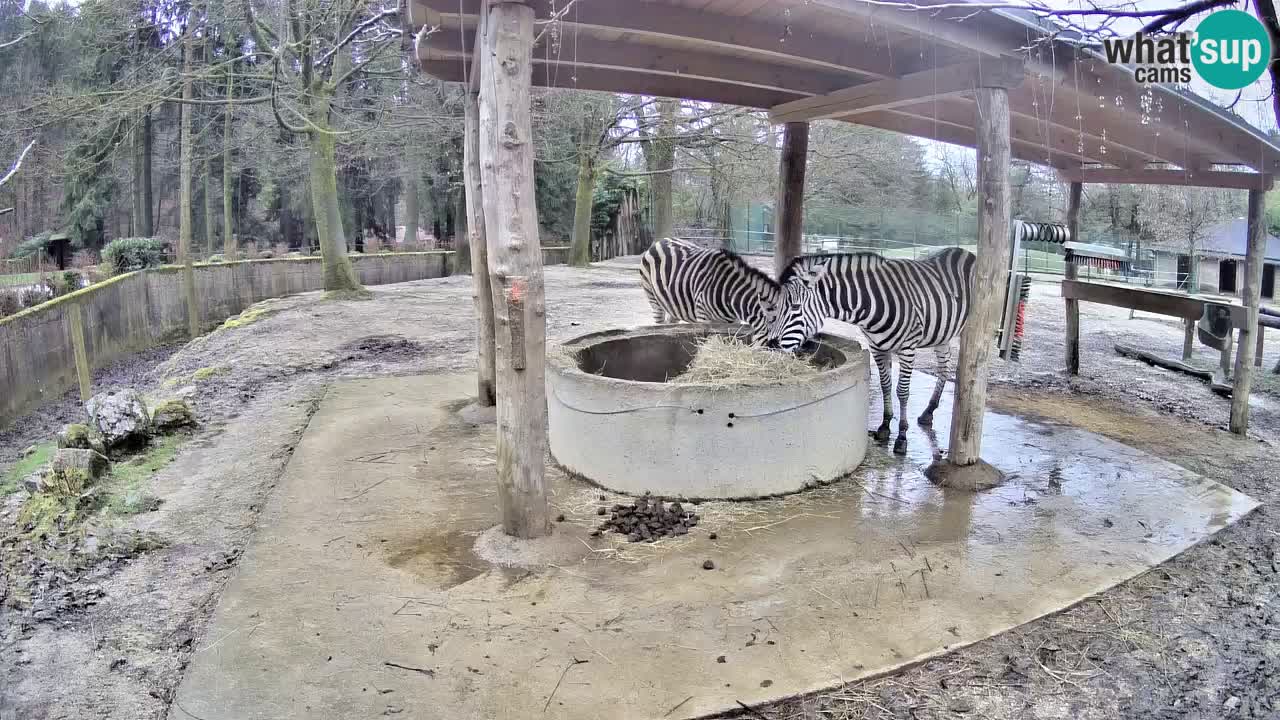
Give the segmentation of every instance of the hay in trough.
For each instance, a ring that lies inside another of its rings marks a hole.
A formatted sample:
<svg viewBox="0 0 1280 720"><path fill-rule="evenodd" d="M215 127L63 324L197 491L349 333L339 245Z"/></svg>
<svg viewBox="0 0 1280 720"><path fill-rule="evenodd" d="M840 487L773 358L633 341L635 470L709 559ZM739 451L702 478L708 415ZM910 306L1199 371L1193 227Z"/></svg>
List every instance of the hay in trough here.
<svg viewBox="0 0 1280 720"><path fill-rule="evenodd" d="M672 384L700 384L723 385L760 384L784 381L816 375L821 369L802 356L753 346L736 337L721 335L711 335L702 341L695 356L685 372L670 379Z"/></svg>

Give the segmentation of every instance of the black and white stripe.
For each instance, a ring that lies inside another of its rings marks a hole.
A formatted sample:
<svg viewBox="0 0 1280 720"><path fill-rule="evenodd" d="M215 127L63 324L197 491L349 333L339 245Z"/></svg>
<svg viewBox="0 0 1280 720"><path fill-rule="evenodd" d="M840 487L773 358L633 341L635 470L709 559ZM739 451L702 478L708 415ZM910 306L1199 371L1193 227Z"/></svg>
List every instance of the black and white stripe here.
<svg viewBox="0 0 1280 720"><path fill-rule="evenodd" d="M655 323L682 321L689 322L725 321L745 323L753 328L753 342L763 343L780 312L780 289L777 283L762 272L750 266L740 257L730 251L706 249L683 240L668 238L656 242L642 254L640 271L645 292L653 311Z"/></svg>
<svg viewBox="0 0 1280 720"><path fill-rule="evenodd" d="M897 391L901 414L895 452L905 452L907 422L905 415L916 350L933 347L938 361L939 379L926 409L919 419L921 425L930 425L949 374L951 357L950 342L957 336L968 318L972 295L975 254L960 248L949 248L919 260L890 259L871 253L804 256L792 262L779 279L787 297L801 296L803 305L815 307L823 316L856 324L864 333L879 370L884 406L883 421L875 435L880 441L888 440L893 412L890 394L890 370L894 353L900 362ZM793 306L783 324L800 322ZM804 328L810 336L818 327Z"/></svg>

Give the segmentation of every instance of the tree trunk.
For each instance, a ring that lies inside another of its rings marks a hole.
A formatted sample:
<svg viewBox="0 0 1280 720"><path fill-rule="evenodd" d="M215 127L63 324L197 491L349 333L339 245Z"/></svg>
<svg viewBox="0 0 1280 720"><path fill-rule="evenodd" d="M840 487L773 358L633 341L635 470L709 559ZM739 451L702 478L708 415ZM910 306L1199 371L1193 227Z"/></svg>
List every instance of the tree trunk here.
<svg viewBox="0 0 1280 720"><path fill-rule="evenodd" d="M419 193L418 174L416 165L407 170L404 175L404 181L406 197L406 209L405 220L406 226L404 238L405 249L415 249L416 245L419 217Z"/></svg>
<svg viewBox="0 0 1280 720"><path fill-rule="evenodd" d="M137 186L135 190L139 195L140 215L137 232L140 237L154 237L154 201L152 189L152 162L153 142L151 112L149 107L143 110L140 135L136 138L140 159L138 169L140 174L134 179Z"/></svg>
<svg viewBox="0 0 1280 720"><path fill-rule="evenodd" d="M191 132L192 116L195 106L186 102L192 100L193 88L191 70L193 49L192 41L195 11L188 14L183 51L183 74L182 97L184 102L180 107L179 227L178 261L183 267L182 274L185 300L186 300L189 336L193 339L199 335L199 318L192 260L193 229L192 200L192 177L193 153Z"/></svg>
<svg viewBox="0 0 1280 720"><path fill-rule="evenodd" d="M1008 177L1010 158L1010 134L1008 95L1006 88L978 88L975 93L976 111L978 184L980 196L977 256L971 305L965 327L961 332L949 450L951 463L960 466L976 464L980 456L989 362L995 327L1000 315L1000 308L1009 260L1010 187Z"/></svg>
<svg viewBox="0 0 1280 720"><path fill-rule="evenodd" d="M226 92L227 104L224 112L222 189L223 201L223 254L226 261L234 261L237 256L237 245L234 231L232 183L232 140L233 104L234 74L233 65L228 65Z"/></svg>
<svg viewBox="0 0 1280 720"><path fill-rule="evenodd" d="M203 170L204 220L204 227L206 251L206 258L215 253L214 213L213 208L210 176L211 172L210 164L207 160L202 166Z"/></svg>
<svg viewBox="0 0 1280 720"><path fill-rule="evenodd" d="M358 280L347 253L347 243L342 224L337 187L335 135L328 133L331 89L318 83L312 94L310 120L321 130L308 133L310 152L309 172L313 210L322 260L325 291L332 293L363 293L364 289Z"/></svg>
<svg viewBox="0 0 1280 720"><path fill-rule="evenodd" d="M545 379L545 308L539 230L535 196L530 94L534 15L532 7L515 3L497 3L490 7L485 36L479 115L481 166L485 220L489 243L489 267L496 321L497 419L497 464L498 492L504 532L520 538L536 538L550 533L550 512L545 474L547 446Z"/></svg>
<svg viewBox="0 0 1280 720"><path fill-rule="evenodd" d="M663 99L658 103L659 125L655 138L644 146L647 170L651 173L650 178L654 233L655 240L670 237L674 234L673 215L672 171L674 167L676 122L681 102L677 100Z"/></svg>
<svg viewBox="0 0 1280 720"><path fill-rule="evenodd" d="M464 166L463 170L464 180L464 191L461 195L459 206L454 209L454 214L459 217L459 231L455 232L453 245L455 261L455 270L460 274L469 274L475 271L476 267L480 267L480 274L486 274L484 265L474 266L475 254L471 246L472 240L471 227L473 223L473 217L467 203L467 185L465 164L467 160L464 141ZM487 263L487 251L483 255ZM476 180L478 184L478 167L476 171L477 176ZM470 132L465 129L465 117L464 120L464 132ZM483 241L483 232L481 232L481 241ZM474 98L467 103L474 102ZM490 306L489 313L493 312Z"/></svg>
<svg viewBox="0 0 1280 720"><path fill-rule="evenodd" d="M473 297L477 326L477 404L485 407L496 404L495 375L494 302L488 269L489 264L480 162L477 93L468 91L464 108L464 162L463 171L468 232L469 262L473 276Z"/></svg>
<svg viewBox="0 0 1280 720"><path fill-rule="evenodd" d="M779 277L788 264L802 253L804 189L809 131L809 124L805 122L787 122L785 126L780 162L779 183L775 213L775 277Z"/></svg>
<svg viewBox="0 0 1280 720"><path fill-rule="evenodd" d="M579 149L579 167L576 192L573 234L569 262L570 266L581 267L589 266L591 259L591 224L594 186L596 179L597 157L598 147L588 147L585 142ZM587 135L595 136L588 131Z"/></svg>
<svg viewBox="0 0 1280 720"><path fill-rule="evenodd" d="M135 121L133 131L133 168L133 183L131 223L131 236L142 236L143 218L146 206L143 199L142 185L143 167L143 132L141 114Z"/></svg>

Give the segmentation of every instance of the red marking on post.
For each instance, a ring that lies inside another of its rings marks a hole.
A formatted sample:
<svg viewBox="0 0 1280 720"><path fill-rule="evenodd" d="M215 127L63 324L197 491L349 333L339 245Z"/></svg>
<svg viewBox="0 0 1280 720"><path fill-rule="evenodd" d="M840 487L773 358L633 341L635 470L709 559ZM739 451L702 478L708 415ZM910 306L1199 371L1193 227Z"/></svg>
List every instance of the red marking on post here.
<svg viewBox="0 0 1280 720"><path fill-rule="evenodd" d="M507 294L510 301L518 304L523 302L526 289L526 280L523 278L515 278L507 290Z"/></svg>

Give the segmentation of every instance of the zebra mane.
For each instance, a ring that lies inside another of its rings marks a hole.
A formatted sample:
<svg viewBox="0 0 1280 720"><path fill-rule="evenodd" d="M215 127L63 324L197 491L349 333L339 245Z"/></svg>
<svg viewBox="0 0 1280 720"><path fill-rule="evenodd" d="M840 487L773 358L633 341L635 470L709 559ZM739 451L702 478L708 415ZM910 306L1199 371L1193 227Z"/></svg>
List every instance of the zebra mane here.
<svg viewBox="0 0 1280 720"><path fill-rule="evenodd" d="M790 261L779 276L778 283L783 286L792 278L798 274L801 267L812 261L832 259L837 260L841 258L862 258L865 265L877 264L887 259L877 253L867 252L858 252L856 253L829 253L805 255L798 256Z"/></svg>
<svg viewBox="0 0 1280 720"><path fill-rule="evenodd" d="M751 278L762 282L765 287L775 290L781 288L780 283L769 276L769 275L747 263L741 256L731 251L721 249L717 251L721 256L729 260L738 269Z"/></svg>

